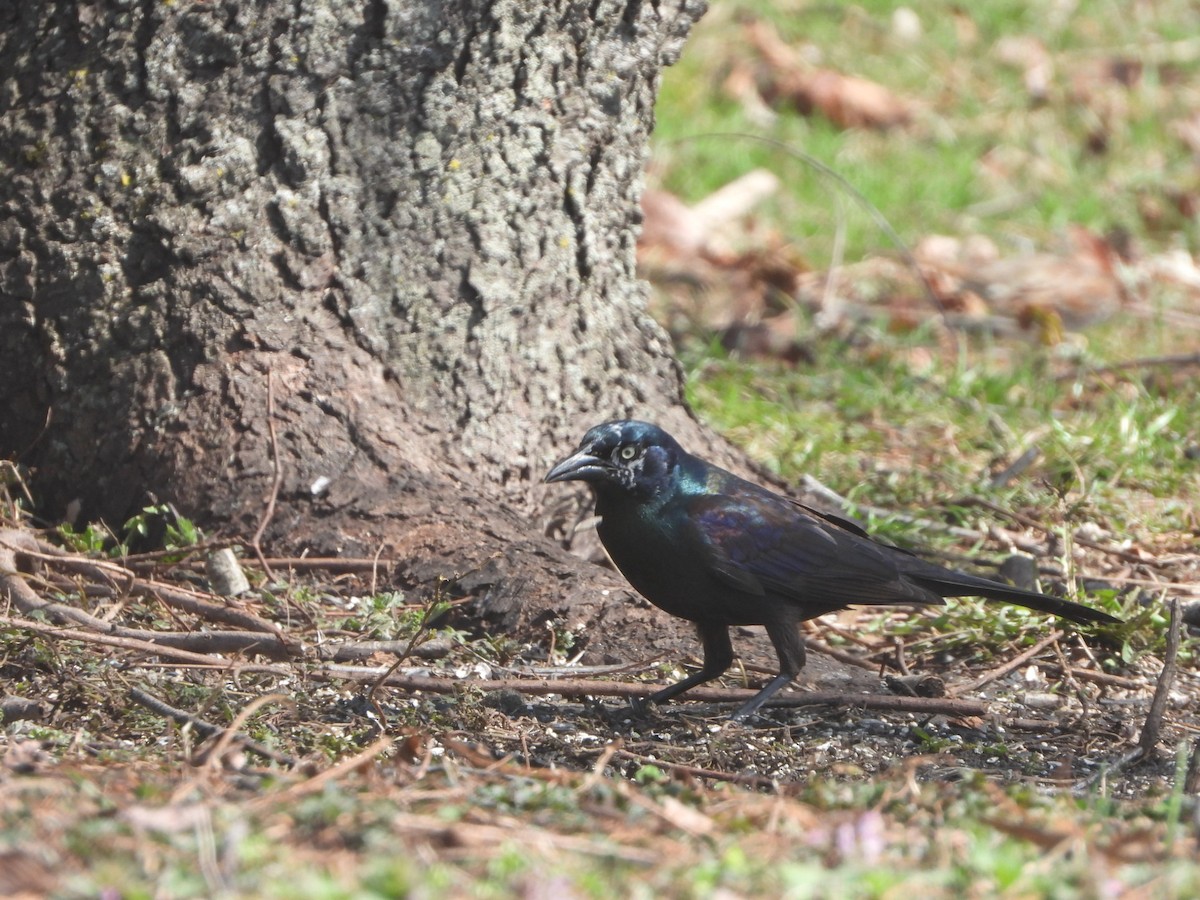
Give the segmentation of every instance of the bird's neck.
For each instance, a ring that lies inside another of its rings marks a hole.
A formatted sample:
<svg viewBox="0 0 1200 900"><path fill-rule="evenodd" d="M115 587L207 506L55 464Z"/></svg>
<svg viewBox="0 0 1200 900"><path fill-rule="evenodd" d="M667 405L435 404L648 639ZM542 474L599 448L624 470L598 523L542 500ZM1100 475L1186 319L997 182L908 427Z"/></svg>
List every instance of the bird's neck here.
<svg viewBox="0 0 1200 900"><path fill-rule="evenodd" d="M595 490L596 514L602 517L636 514L644 516L656 514L670 498L668 489L653 490L647 489L637 491L611 490Z"/></svg>
<svg viewBox="0 0 1200 900"><path fill-rule="evenodd" d="M642 518L652 520L662 515L667 507L708 491L707 469L702 462L699 467L687 465L688 461L699 462L693 459L683 459L668 473L658 478L638 483L629 488L604 485L594 485L597 515L606 516L636 515Z"/></svg>

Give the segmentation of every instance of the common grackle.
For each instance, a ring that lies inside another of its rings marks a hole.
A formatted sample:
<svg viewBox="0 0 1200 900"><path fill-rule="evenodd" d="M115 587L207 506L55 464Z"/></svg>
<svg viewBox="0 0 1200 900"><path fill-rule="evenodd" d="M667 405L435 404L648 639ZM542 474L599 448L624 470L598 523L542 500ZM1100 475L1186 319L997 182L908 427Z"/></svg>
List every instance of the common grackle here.
<svg viewBox="0 0 1200 900"><path fill-rule="evenodd" d="M695 623L704 647L702 669L650 696L651 702L662 703L697 685L718 678L734 661L729 626L764 624L779 659L779 674L734 714L734 721L749 718L805 665L805 647L798 623L853 605L911 604L940 605L945 597L976 596L1005 601L1081 623L1115 623L1121 620L1086 606L938 566L905 551L876 542L855 522L809 507L743 479L684 451L668 433L650 423L628 420L601 424L588 431L577 451L550 469L546 482L586 481L595 495L599 536L612 560L637 591L662 610Z"/></svg>

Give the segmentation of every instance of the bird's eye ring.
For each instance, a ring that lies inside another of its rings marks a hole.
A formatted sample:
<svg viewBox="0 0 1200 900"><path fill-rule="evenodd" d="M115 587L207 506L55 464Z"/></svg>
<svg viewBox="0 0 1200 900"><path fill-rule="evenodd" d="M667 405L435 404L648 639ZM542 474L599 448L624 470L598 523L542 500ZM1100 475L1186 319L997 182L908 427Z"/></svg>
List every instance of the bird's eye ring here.
<svg viewBox="0 0 1200 900"><path fill-rule="evenodd" d="M628 461L633 459L637 454L637 448L632 445L625 445L620 449L619 454L622 459Z"/></svg>

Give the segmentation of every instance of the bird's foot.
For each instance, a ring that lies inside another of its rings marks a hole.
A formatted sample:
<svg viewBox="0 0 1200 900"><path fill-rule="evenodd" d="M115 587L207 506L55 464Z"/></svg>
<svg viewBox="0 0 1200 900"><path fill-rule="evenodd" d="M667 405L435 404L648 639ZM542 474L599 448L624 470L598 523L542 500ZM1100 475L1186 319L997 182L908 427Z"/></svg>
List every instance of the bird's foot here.
<svg viewBox="0 0 1200 900"><path fill-rule="evenodd" d="M735 711L730 720L739 723L744 723L758 713L759 709L781 689L792 680L795 674L786 674L780 673L757 694Z"/></svg>
<svg viewBox="0 0 1200 900"><path fill-rule="evenodd" d="M630 698L630 706L633 713L639 717L645 717L651 714L657 704L651 695L646 697L634 697Z"/></svg>
<svg viewBox="0 0 1200 900"><path fill-rule="evenodd" d="M758 707L748 708L751 704L747 704L730 715L728 720L730 724L740 726L745 726L753 719L758 718Z"/></svg>

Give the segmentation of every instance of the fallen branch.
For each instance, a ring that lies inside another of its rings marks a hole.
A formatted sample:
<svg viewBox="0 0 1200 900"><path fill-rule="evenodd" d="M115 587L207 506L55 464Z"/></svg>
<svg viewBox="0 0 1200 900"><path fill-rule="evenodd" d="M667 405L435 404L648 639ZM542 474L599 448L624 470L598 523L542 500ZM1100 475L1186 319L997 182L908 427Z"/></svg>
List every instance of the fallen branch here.
<svg viewBox="0 0 1200 900"><path fill-rule="evenodd" d="M23 531L0 530L0 597L7 596L18 610L27 615L41 615L53 623L85 629L96 634L125 639L137 644L113 644L131 649L146 649L138 644L168 647L200 654L258 654L274 660L318 660L349 661L369 658L376 653L399 653L413 648L405 641L350 641L313 646L284 632L279 626L248 611L208 600L198 593L145 580L117 564L72 556L39 541ZM183 631L172 632L124 627L67 604L43 598L29 585L29 579L42 577L22 572L17 557L25 557L89 577L93 582L83 593L115 600L129 595L158 600L170 608L194 615L204 621L240 626L243 630ZM31 620L7 619L9 625L30 628ZM71 639L90 640L86 633L72 633Z"/></svg>
<svg viewBox="0 0 1200 900"><path fill-rule="evenodd" d="M510 690L536 696L556 695L572 699L595 697L643 698L659 689L658 685L640 683L610 682L575 679L551 680L514 679L449 679L426 676L393 674L383 681L383 685L404 690L443 694L469 689L490 692ZM767 703L770 707L791 708L812 705L834 706L956 716L988 716L990 709L988 702L950 698L928 698L832 691L805 691L777 697ZM687 693L688 700L721 703L739 703L755 696L758 691L697 687ZM373 668L342 666L327 666L324 671L353 680L378 680L380 671Z"/></svg>
<svg viewBox="0 0 1200 900"><path fill-rule="evenodd" d="M376 560L369 558L337 557L272 557L265 560L268 565L275 568L298 571L326 571L336 573L349 573L370 572L380 567L388 567L398 565L398 560ZM256 560L245 560L244 564L253 565Z"/></svg>
<svg viewBox="0 0 1200 900"><path fill-rule="evenodd" d="M289 640L279 626L247 611L208 599L206 594L141 578L125 566L112 561L82 557L37 540L24 532L0 531L0 554L5 549L85 577L91 580L86 592L93 596L119 597L129 595L147 597L159 600L170 607L194 614L208 621L220 622L244 629L272 634L282 640ZM17 568L14 559L13 570Z"/></svg>
<svg viewBox="0 0 1200 900"><path fill-rule="evenodd" d="M237 669L241 671L262 672L286 677L296 674L290 667L246 663L227 659L207 653L203 653L137 638L94 631L68 628L17 617L0 615L0 626L18 628L40 634L52 639L76 641L104 645L171 659L208 668Z"/></svg>
<svg viewBox="0 0 1200 900"><path fill-rule="evenodd" d="M113 574L126 579L126 593L137 581L132 573L119 567L51 552L27 533L5 529L0 534L0 597L5 596L25 615L41 614L54 623L83 627L99 633L203 653L236 653L255 652L278 659L296 656L299 651L277 627L257 617L251 619L257 630L245 632L223 631L201 632L167 632L121 626L97 617L70 605L41 597L29 586L28 579L35 577L22 571L18 561L19 556L51 562L84 571L97 579L114 583ZM159 592L149 589L147 596L157 597L169 605L185 605L204 614L216 614L231 618L224 607L198 601L177 590L166 591L169 601Z"/></svg>

